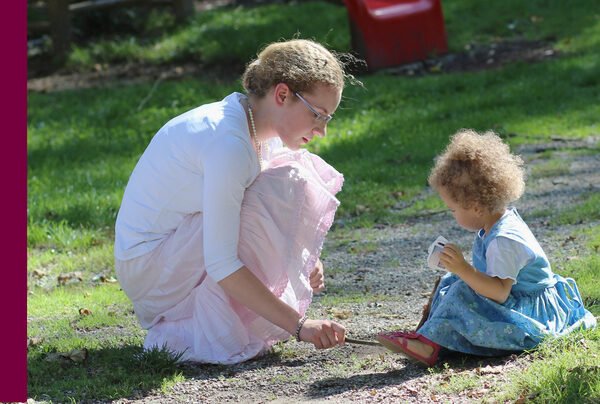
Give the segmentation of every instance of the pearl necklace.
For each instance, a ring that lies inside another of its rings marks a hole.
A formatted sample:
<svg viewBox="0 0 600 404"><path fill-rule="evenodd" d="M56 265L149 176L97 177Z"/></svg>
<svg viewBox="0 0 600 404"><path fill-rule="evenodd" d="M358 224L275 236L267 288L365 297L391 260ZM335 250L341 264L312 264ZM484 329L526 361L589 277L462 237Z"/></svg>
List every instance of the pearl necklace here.
<svg viewBox="0 0 600 404"><path fill-rule="evenodd" d="M251 106L249 102L248 103L248 109L252 130L252 134L257 153L260 167L262 171L263 166L262 149L262 142L258 142L256 132L255 123Z"/></svg>

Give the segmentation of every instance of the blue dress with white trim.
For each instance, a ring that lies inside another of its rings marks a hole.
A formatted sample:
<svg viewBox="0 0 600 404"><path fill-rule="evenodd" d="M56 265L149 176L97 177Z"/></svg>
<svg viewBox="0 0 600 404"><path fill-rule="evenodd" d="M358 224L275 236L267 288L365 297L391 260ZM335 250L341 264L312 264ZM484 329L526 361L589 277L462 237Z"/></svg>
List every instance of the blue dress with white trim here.
<svg viewBox="0 0 600 404"><path fill-rule="evenodd" d="M458 276L449 272L442 278L433 298L429 316L418 332L427 338L450 350L485 356L497 356L534 348L545 338L563 336L575 330L596 327L596 319L584 306L575 281L552 272L548 259L527 225L521 218L515 208L510 208L504 216L492 226L488 234L482 228L477 234L473 247L473 266L480 271L486 273L486 252L492 240L498 237L505 237L525 246L533 257L519 272L507 300L500 304L475 292Z"/></svg>

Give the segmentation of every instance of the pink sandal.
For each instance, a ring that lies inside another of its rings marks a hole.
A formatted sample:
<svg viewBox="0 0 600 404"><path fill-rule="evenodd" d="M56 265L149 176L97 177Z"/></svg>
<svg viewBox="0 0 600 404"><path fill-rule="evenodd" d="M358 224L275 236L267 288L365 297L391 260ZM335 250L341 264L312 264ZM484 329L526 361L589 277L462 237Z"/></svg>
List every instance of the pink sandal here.
<svg viewBox="0 0 600 404"><path fill-rule="evenodd" d="M394 352L402 353L408 355L411 359L415 359L428 366L434 366L437 361L440 349L440 345L426 338L420 334L413 332L389 332L387 333L380 334L375 338L384 346ZM416 339L427 345L432 346L434 349L433 353L427 358L420 355L408 349L407 344L407 339Z"/></svg>

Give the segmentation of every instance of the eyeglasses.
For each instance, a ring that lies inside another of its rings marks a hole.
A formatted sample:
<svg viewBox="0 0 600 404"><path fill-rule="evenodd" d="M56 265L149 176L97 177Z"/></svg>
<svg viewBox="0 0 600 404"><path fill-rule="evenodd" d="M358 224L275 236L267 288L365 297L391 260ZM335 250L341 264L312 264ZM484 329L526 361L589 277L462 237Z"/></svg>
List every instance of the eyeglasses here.
<svg viewBox="0 0 600 404"><path fill-rule="evenodd" d="M315 121L326 124L333 119L333 115L325 115L321 114L317 111L316 111L314 107L298 93L294 91L294 95L298 97L315 115Z"/></svg>

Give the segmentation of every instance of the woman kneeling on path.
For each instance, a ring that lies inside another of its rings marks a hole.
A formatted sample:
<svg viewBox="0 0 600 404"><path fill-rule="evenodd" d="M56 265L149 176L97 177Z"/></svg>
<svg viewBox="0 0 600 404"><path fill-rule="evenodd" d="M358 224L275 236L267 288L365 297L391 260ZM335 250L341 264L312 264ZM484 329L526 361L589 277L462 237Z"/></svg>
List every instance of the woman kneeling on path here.
<svg viewBox="0 0 600 404"><path fill-rule="evenodd" d="M323 289L323 267L319 259L323 240L332 223L339 202L334 195L342 188L343 176L317 156L299 148L318 136L325 137L327 124L340 102L346 76L340 61L320 44L307 40L292 40L268 45L248 67L243 76L243 85L247 95L232 93L221 101L201 106L172 119L158 131L133 170L124 194L115 229L115 262L118 280L132 303L141 325L148 330L144 348L161 347L184 353L182 359L213 363L237 363L264 353L271 345L292 335L319 348L328 348L345 343L344 326L331 321L306 319L305 313L314 293Z"/></svg>

